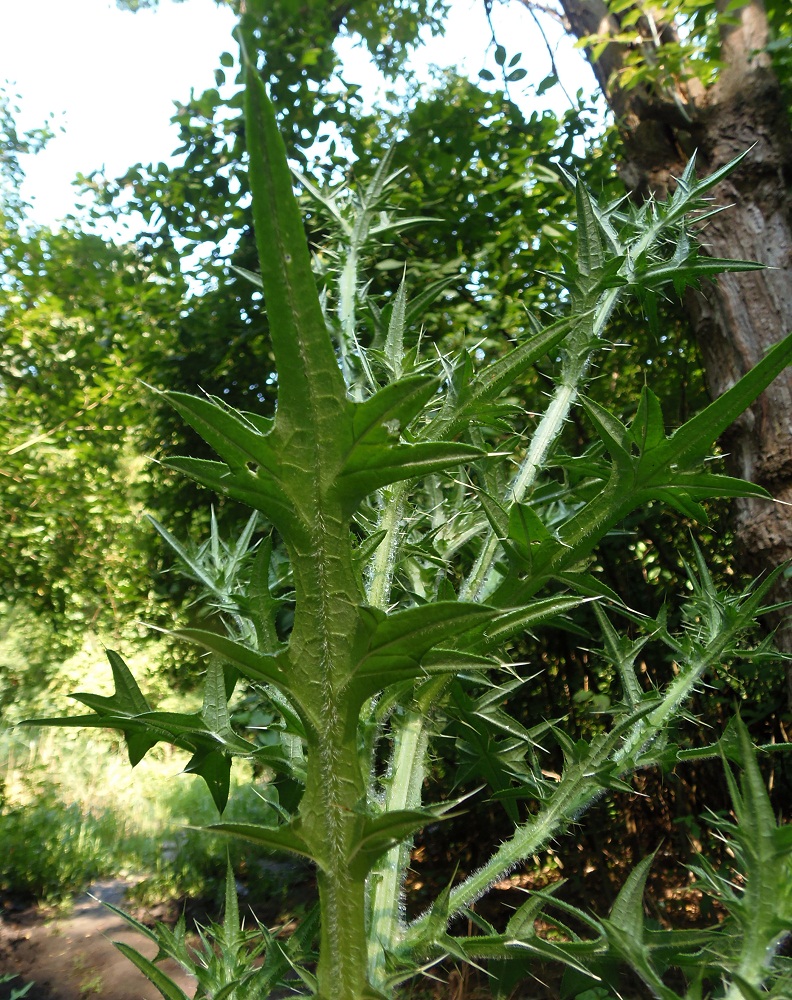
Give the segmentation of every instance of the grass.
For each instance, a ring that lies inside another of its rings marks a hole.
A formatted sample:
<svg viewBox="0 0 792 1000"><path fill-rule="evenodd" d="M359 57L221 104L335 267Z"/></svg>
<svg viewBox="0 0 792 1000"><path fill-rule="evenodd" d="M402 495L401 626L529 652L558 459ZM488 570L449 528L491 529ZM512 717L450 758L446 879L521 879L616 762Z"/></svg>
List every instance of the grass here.
<svg viewBox="0 0 792 1000"><path fill-rule="evenodd" d="M175 750L150 755L132 771L123 748L112 737L57 733L16 728L0 735L0 894L58 903L80 892L98 879L130 875L143 879L136 892L142 901L214 895L223 877L226 863L226 843L195 830L184 830L184 825L199 826L219 819L203 783L192 775L179 775L188 758ZM238 773L227 815L235 819L261 820L266 810L266 783L248 784L252 775Z"/></svg>
<svg viewBox="0 0 792 1000"><path fill-rule="evenodd" d="M73 971L80 978L78 989L81 1000L85 1000L92 996L100 996L104 988L104 983L101 975L93 970L87 963L83 955L78 953L75 957L72 964Z"/></svg>

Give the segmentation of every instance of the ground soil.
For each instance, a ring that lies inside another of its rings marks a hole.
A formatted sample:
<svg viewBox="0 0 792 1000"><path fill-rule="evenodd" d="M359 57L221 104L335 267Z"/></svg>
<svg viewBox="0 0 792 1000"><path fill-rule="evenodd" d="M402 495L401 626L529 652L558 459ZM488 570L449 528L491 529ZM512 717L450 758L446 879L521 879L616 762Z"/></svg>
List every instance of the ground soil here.
<svg viewBox="0 0 792 1000"><path fill-rule="evenodd" d="M95 884L88 894L79 897L69 912L59 916L36 907L5 913L0 919L0 973L15 974L20 978L0 986L0 1000L7 1000L13 990L32 980L34 984L26 995L26 1000L91 1000L94 996L112 1000L162 1000L161 994L113 945L114 941L126 942L151 959L157 948L102 904L106 902L122 906L129 883L117 879ZM159 964L190 997L194 992L196 982L169 960Z"/></svg>

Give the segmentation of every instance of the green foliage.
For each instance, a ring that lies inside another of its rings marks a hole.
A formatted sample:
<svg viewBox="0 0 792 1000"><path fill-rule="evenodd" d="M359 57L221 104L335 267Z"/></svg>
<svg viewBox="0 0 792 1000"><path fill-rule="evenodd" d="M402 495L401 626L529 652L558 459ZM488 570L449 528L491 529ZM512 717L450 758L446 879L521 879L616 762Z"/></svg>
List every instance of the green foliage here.
<svg viewBox="0 0 792 1000"><path fill-rule="evenodd" d="M140 426L147 420L137 376L146 374L148 351L157 352L170 335L170 314L178 299L178 289L155 281L132 249L113 247L97 237L70 231L24 233L14 226L0 226L0 255L5 269L0 294L3 334L0 351L0 485L4 516L0 537L6 556L0 572L4 600L48 617L56 628L73 636L95 622L118 631L149 590L146 541L136 518L147 473L139 449ZM143 555L132 565L123 554L135 548Z"/></svg>
<svg viewBox="0 0 792 1000"><path fill-rule="evenodd" d="M104 639L91 630L83 628L78 642L72 629L57 630L47 616L35 614L21 602L12 609L4 608L0 633L0 723L12 726L31 714L49 714L62 711L68 695L78 686L104 690L107 680L105 668L107 660ZM141 626L131 623L118 637L120 650L146 688L149 696L157 705L171 704L172 692L167 671L167 647Z"/></svg>
<svg viewBox="0 0 792 1000"><path fill-rule="evenodd" d="M578 44L590 49L594 60L598 60L607 45L614 43L624 47L625 57L617 78L609 83L627 90L650 87L671 94L680 83L695 78L707 87L715 80L723 62L719 60L721 31L725 24L734 24L736 13L743 4L739 0L723 10L710 3L697 0L675 0L655 10L637 6L627 0L611 0L607 6L613 20L606 31L580 38Z"/></svg>
<svg viewBox="0 0 792 1000"><path fill-rule="evenodd" d="M770 35L767 50L771 55L773 62L773 66L788 100L792 87L792 19L787 4L772 1L766 5Z"/></svg>
<svg viewBox="0 0 792 1000"><path fill-rule="evenodd" d="M632 512L658 501L691 520L706 521L703 500L766 493L706 466L716 438L792 360L792 336L783 341L732 389L668 434L660 400L646 386L625 420L584 395L615 308L629 296L647 301L722 271L752 269L750 262L700 258L689 234L691 224L711 213L706 194L736 163L701 181L690 163L669 201L634 208L599 202L579 179L569 179L576 206L575 238L553 279L561 314L490 357L423 351L407 327L414 317L404 284L373 318L374 342L362 343L356 317L367 303L359 267L377 228L389 233L415 221L373 216L388 185L388 163L347 203L318 188L311 193L342 233L337 258L320 293L275 115L255 63L257 21L242 18L246 134L253 219L277 382L275 414L233 407L224 397L162 394L217 457L170 457L165 464L222 497L253 507L273 529L250 562L242 555L257 523L250 520L239 543L223 543L213 521L209 546L189 547L159 528L225 615L226 631L186 628L179 635L209 652L199 712L160 711L152 706L118 653L107 653L116 686L113 696L76 695L94 714L39 722L120 730L134 764L162 740L187 750L219 809L226 803L232 757L271 768L274 793L264 821L221 821L209 829L238 841L311 859L319 890L318 960L314 971L289 958L309 995L326 1000L383 1000L425 965L448 955L463 960L553 959L585 974L589 958L625 959L661 997L675 995L663 984L654 953L678 963L695 947L683 932L646 933L637 918L649 859L633 871L607 921L573 913L598 937L581 940L570 927L559 942L540 936L534 922L546 897L537 892L501 933L478 920L482 935L452 935L452 922L510 870L570 828L605 791L629 789L631 774L735 746L732 734L685 752L674 739L691 697L722 662L768 655L750 639L775 575L734 595L719 587L699 550L689 573L682 628L675 629L665 608L652 619L636 613L598 576L598 545ZM447 731L460 746L460 781L484 777L512 819L511 832L479 870L443 891L425 913L406 923L401 897L414 832L443 820L458 803L424 804L423 784L430 747ZM600 724L581 736L558 716L529 731L507 711L512 690L534 679L511 664L513 647L528 630L580 628L576 618L597 602L606 660L621 683ZM246 980L249 959L228 876L226 923L205 932L207 988L264 995L286 968L281 950L264 936L265 970ZM777 972L756 958L780 933L770 915L770 886L762 880L736 902L754 921L757 935L743 934L739 963L724 966L729 990L756 990ZM228 702L241 680L262 690L266 707L278 713L277 743L259 744L234 732ZM519 436L527 420L512 393L514 383L541 358L553 376L553 393L525 443ZM746 777L735 803L739 827L753 807L766 817L766 797L738 726L738 752ZM636 653L649 638L676 666L667 683L647 689L636 667ZM759 816L764 834L745 868L787 864L788 829L774 834ZM581 400L594 443L572 455L558 449L564 425ZM149 932L162 951L189 963L180 932ZM153 964L127 950L167 998L181 996ZM556 745L559 772L543 767L544 743ZM626 618L634 635L624 642L615 617ZM694 940L717 951L718 932Z"/></svg>
<svg viewBox="0 0 792 1000"><path fill-rule="evenodd" d="M2 209L3 226L8 221L19 222L23 214L24 206L19 193L24 174L19 156L34 155L42 149L53 135L48 125L20 134L15 120L19 110L5 84L0 90L0 205Z"/></svg>
<svg viewBox="0 0 792 1000"><path fill-rule="evenodd" d="M24 675L26 696L38 681L51 679L57 663L79 649L87 632L98 628L118 642L140 637L132 623L137 618L170 625L182 596L176 585L150 581L158 553L152 536L140 519L141 506L162 474L145 456L162 432L141 380L156 384L168 379L183 331L179 322L187 289L178 267L152 269L133 246L117 246L81 229L74 219L54 233L30 224L20 194L22 154L33 154L44 146L49 131L41 129L22 135L15 125L12 101L0 94L0 259L3 275L0 290L0 507L3 511L0 540L6 556L0 567L3 624L11 639L34 628L43 641L29 651L36 661L48 630L47 668L14 667L0 682L6 690ZM169 589L170 605L158 599Z"/></svg>
<svg viewBox="0 0 792 1000"><path fill-rule="evenodd" d="M42 797L35 804L3 812L0 834L0 847L4 859L0 884L1 891L26 898L35 898L50 902L65 900L98 879L113 874L116 863L116 840L118 831L114 816L106 814L84 815L78 805L65 805L58 800L55 787L42 788Z"/></svg>
<svg viewBox="0 0 792 1000"><path fill-rule="evenodd" d="M21 739L18 733L6 730L0 738L0 756L3 766L0 788L0 847L4 861L0 873L0 887L3 892L27 899L35 898L47 902L62 902L75 893L83 892L91 882L117 873L140 858L142 848L127 819L105 793L91 795L89 763L70 743L61 742L59 767L46 767L47 749Z"/></svg>

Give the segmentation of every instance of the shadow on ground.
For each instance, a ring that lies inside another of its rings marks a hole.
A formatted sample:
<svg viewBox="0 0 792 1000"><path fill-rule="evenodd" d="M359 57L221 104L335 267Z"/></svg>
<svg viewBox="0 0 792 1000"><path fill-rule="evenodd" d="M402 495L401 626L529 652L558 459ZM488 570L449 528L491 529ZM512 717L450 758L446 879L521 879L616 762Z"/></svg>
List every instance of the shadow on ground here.
<svg viewBox="0 0 792 1000"><path fill-rule="evenodd" d="M157 946L132 930L122 919L101 904L105 901L122 907L129 882L118 879L95 884L89 893L79 897L68 915L47 919L36 906L0 919L0 973L15 974L20 977L0 986L0 1000L6 1000L26 982L33 981L34 985L26 995L26 1000L90 1000L93 996L108 1000L163 1000L158 990L113 947L113 940L130 944L149 958L154 958ZM190 997L194 993L195 981L170 961L160 963L163 970L174 979Z"/></svg>

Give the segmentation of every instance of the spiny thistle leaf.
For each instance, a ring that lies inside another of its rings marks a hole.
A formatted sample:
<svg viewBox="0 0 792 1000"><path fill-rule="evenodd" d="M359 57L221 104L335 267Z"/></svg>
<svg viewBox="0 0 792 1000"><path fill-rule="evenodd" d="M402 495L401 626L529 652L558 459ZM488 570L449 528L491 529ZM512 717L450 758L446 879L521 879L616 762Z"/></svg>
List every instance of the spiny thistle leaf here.
<svg viewBox="0 0 792 1000"><path fill-rule="evenodd" d="M197 629L182 629L172 633L217 654L251 680L275 685L286 693L290 690L288 677L284 671L285 660L282 653L259 653L242 643L227 638L216 633Z"/></svg>
<svg viewBox="0 0 792 1000"><path fill-rule="evenodd" d="M210 832L222 834L255 844L266 849L289 852L306 857L321 865L321 859L314 856L310 848L294 825L286 825L278 827L270 827L259 824L232 822L212 824L202 828Z"/></svg>
<svg viewBox="0 0 792 1000"><path fill-rule="evenodd" d="M187 994L169 977L153 963L127 944L120 942L114 942L115 948L135 965L158 990L165 1000L189 1000Z"/></svg>
<svg viewBox="0 0 792 1000"><path fill-rule="evenodd" d="M246 137L250 161L249 180L253 198L254 229L261 268L261 277L271 336L279 375L277 424L307 440L310 433L324 433L312 423L318 420L339 419L347 411L345 386L328 334L317 291L301 215L293 190L291 173L273 109L260 76L255 67L248 62L245 67L245 97Z"/></svg>

